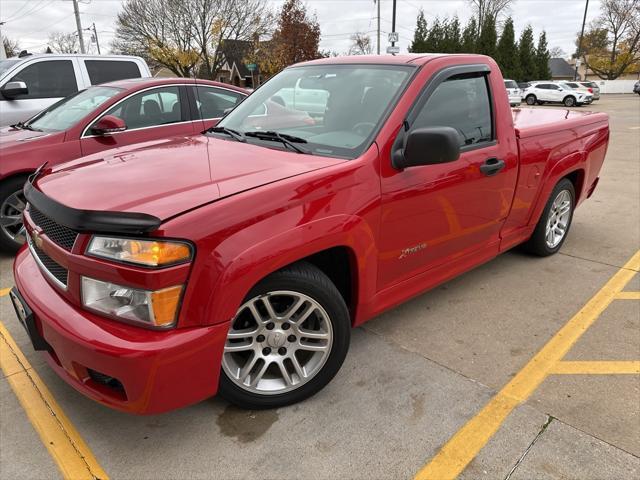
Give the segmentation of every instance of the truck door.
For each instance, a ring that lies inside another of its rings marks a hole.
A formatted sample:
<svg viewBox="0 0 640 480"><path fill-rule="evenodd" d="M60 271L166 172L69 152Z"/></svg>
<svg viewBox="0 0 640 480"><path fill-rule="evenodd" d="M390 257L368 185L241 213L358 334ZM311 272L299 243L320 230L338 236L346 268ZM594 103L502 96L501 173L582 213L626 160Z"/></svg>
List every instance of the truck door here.
<svg viewBox="0 0 640 480"><path fill-rule="evenodd" d="M493 97L504 96L502 81L494 80L492 92L488 66L479 65L451 67L437 73L427 85L407 116L405 135L418 128L441 126L453 127L458 132L461 154L458 160L449 163L412 167L382 175L382 207L378 288L382 289L438 266L484 250L498 252L500 230L510 210L517 174L516 144L502 139L496 131L495 107ZM500 99L501 104L506 110L506 99Z"/></svg>

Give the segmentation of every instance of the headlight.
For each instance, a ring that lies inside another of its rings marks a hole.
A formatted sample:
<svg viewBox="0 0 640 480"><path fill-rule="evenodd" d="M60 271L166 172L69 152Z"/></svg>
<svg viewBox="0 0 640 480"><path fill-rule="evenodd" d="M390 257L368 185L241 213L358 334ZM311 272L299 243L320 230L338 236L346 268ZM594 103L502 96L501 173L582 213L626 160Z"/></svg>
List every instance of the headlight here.
<svg viewBox="0 0 640 480"><path fill-rule="evenodd" d="M179 285L155 291L149 291L127 287L82 276L82 303L88 309L113 317L142 324L151 327L165 328L173 326L176 321L183 286Z"/></svg>
<svg viewBox="0 0 640 480"><path fill-rule="evenodd" d="M187 262L192 259L192 248L188 243L171 241L139 239L115 238L111 237L93 236L87 249L87 254L98 257L116 261L136 264L153 267L165 266Z"/></svg>

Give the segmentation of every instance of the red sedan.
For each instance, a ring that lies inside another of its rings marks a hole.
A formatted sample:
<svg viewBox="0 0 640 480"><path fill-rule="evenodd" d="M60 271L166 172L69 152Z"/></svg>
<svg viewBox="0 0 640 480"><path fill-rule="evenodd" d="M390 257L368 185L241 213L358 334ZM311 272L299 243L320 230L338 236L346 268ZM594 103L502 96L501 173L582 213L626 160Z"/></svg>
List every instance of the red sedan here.
<svg viewBox="0 0 640 480"><path fill-rule="evenodd" d="M170 137L196 134L214 125L224 113L245 98L249 92L236 87L216 82L181 78L164 79L136 79L117 81L88 88L62 100L25 122L0 129L0 250L15 252L25 241L21 215L25 205L22 189L28 175L44 162L53 165L105 150L143 142L151 142Z"/></svg>

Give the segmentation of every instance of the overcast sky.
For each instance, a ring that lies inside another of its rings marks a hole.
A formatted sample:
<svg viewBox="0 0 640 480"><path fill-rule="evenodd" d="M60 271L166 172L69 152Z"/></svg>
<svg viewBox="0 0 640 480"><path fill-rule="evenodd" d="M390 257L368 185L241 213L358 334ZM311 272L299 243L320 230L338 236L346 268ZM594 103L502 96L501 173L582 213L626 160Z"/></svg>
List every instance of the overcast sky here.
<svg viewBox="0 0 640 480"><path fill-rule="evenodd" d="M0 0L0 22L6 22L1 28L2 34L20 42L20 46L34 52L46 50L48 35L53 32L74 32L76 29L72 2L68 0ZM529 22L532 26L536 37L542 30L546 30L550 48L559 46L568 54L574 51L575 34L580 30L585 0L516 0L511 10L518 35ZM345 53L351 44L349 38L356 31L365 32L370 35L375 46L376 36L376 7L373 0L307 0L308 11L317 15L321 28L321 49ZM470 16L469 3L464 0L397 0L397 28L400 38L399 46L402 52L406 52L412 38L419 8L423 8L428 22L438 17L458 15L463 25ZM108 51L114 32L116 16L124 0L82 0L80 4L82 25L85 29L95 22L102 50ZM387 47L387 32L391 32L392 0L381 0L382 51ZM587 22L597 16L601 1L590 0ZM275 10L282 4L282 0L268 0L268 4ZM86 31L85 40L89 44L90 34Z"/></svg>

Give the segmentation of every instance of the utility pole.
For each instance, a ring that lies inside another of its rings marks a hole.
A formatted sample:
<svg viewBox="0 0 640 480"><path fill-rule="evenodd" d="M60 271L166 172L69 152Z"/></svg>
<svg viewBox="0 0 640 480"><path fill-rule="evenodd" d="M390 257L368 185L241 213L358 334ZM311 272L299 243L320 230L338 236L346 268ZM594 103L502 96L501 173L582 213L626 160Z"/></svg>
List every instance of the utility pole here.
<svg viewBox="0 0 640 480"><path fill-rule="evenodd" d="M580 62L580 54L581 56L583 38L585 26L589 0L586 0L581 33L579 40L577 53L576 58L576 62L574 74L574 82L578 77L578 70ZM585 78L586 76L586 68L585 70Z"/></svg>
<svg viewBox="0 0 640 480"><path fill-rule="evenodd" d="M392 15L392 32L396 32L396 0L393 0ZM392 41L391 44L392 47L396 46L395 45L395 41Z"/></svg>
<svg viewBox="0 0 640 480"><path fill-rule="evenodd" d="M95 22L92 25L93 32L96 44L98 55L101 55L100 47Z"/></svg>
<svg viewBox="0 0 640 480"><path fill-rule="evenodd" d="M381 19L380 8L381 0L374 0L374 3L377 3L377 55L380 55L380 50L381 40L380 42L381 27L380 22L381 24Z"/></svg>
<svg viewBox="0 0 640 480"><path fill-rule="evenodd" d="M79 40L80 48L82 54L86 54L85 48L82 30L79 8L78 4L78 0L73 0L75 18Z"/></svg>
<svg viewBox="0 0 640 480"><path fill-rule="evenodd" d="M1 32L1 28L0 30L0 60L8 58L7 57L6 51L4 45L4 41ZM6 23L4 22L0 22L0 27Z"/></svg>

